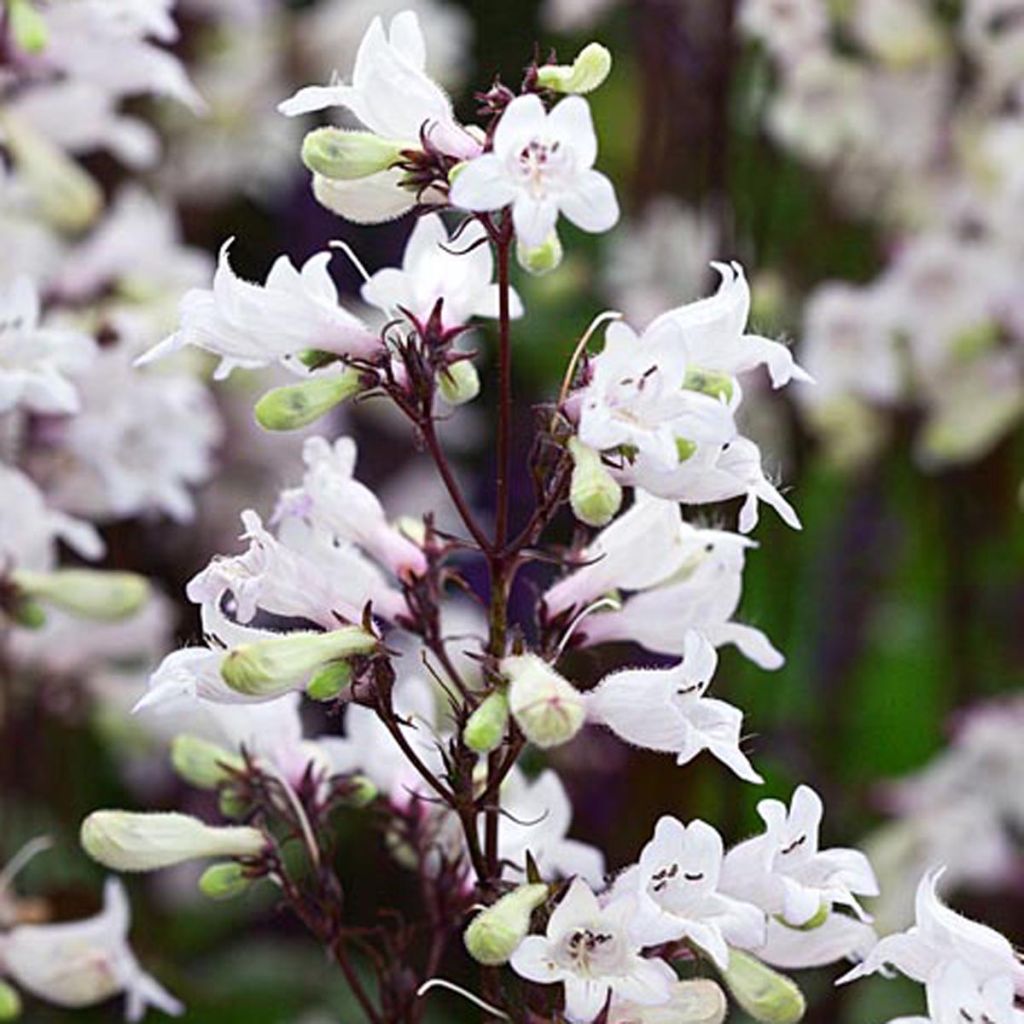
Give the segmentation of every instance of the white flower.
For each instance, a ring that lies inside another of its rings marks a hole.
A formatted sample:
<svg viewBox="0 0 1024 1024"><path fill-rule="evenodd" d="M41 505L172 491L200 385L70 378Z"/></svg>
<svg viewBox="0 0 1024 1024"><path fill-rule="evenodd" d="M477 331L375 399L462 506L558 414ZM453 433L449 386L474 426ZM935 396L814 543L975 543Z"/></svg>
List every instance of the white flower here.
<svg viewBox="0 0 1024 1024"><path fill-rule="evenodd" d="M670 669L627 669L607 675L591 694L587 702L589 714L627 741L641 747L675 754L679 765L686 764L705 749L746 781L759 783L763 781L740 748L742 721L742 711L725 702L703 696L717 665L717 653L705 638L692 631L686 635L684 661Z"/></svg>
<svg viewBox="0 0 1024 1024"><path fill-rule="evenodd" d="M76 331L42 326L41 321L41 305L36 287L28 277L20 276L5 286L0 285L0 414L19 406L44 414L74 413L79 407L79 397L69 377L85 368L95 356L96 346L92 339Z"/></svg>
<svg viewBox="0 0 1024 1024"><path fill-rule="evenodd" d="M310 437L304 443L303 456L307 468L300 491L286 493L285 510L294 502L309 520L341 540L356 543L398 576L421 575L426 571L426 557L421 549L387 521L383 508L373 492L353 477L357 453L355 442L351 438L341 437L332 444L322 437Z"/></svg>
<svg viewBox="0 0 1024 1024"><path fill-rule="evenodd" d="M845 913L831 911L823 922L812 928L792 928L772 917L768 919L764 944L749 949L760 961L785 970L817 968L843 960L859 962L867 955L878 941L876 931L872 925Z"/></svg>
<svg viewBox="0 0 1024 1024"><path fill-rule="evenodd" d="M680 327L659 317L639 338L631 328L619 321L609 326L603 350L591 363L592 376L580 394L579 437L586 444L602 452L624 446L635 450L635 463L668 473L680 465L679 441L712 446L731 440L737 432L731 415L735 404L683 387L687 369L687 354Z"/></svg>
<svg viewBox="0 0 1024 1024"><path fill-rule="evenodd" d="M715 647L734 643L743 655L769 671L779 668L784 659L761 630L732 620L742 596L742 578L746 549L756 545L740 535L716 530L698 529L682 523L686 556L679 562L673 574L626 598L621 610L603 611L589 615L578 628L583 642L589 645L606 642L631 641L657 652L680 656L685 655L688 630L696 631Z"/></svg>
<svg viewBox="0 0 1024 1024"><path fill-rule="evenodd" d="M279 105L279 110L290 117L335 106L348 108L368 130L386 139L408 142L410 148L419 148L421 133L425 132L433 144L450 155L465 158L479 152L479 143L455 121L450 100L444 90L425 73L426 47L418 17L414 11L402 11L392 19L387 33L380 17L375 17L366 31L355 59L351 85L307 86Z"/></svg>
<svg viewBox="0 0 1024 1024"><path fill-rule="evenodd" d="M265 529L259 516L250 509L241 514L245 530L242 536L250 545L246 553L232 557L218 556L188 583L187 594L193 603L219 607L224 594L230 593L234 600L233 613L241 623L251 623L258 610L287 618L303 618L329 629L337 625L339 614L351 622L359 622L366 602L374 600L374 610L381 614L404 605L399 595L387 592L386 584L360 554L353 549L316 543L301 523L293 521L285 532L302 541L304 533L310 552L295 548L277 539Z"/></svg>
<svg viewBox="0 0 1024 1024"><path fill-rule="evenodd" d="M657 1005L668 1001L676 975L664 961L643 958L629 932L630 900L618 900L603 909L585 881L576 878L551 916L545 936L529 935L512 956L510 963L516 973L530 981L540 984L563 984L565 994L565 1017L572 1024L588 1024L600 1014L610 995L643 1005Z"/></svg>
<svg viewBox="0 0 1024 1024"><path fill-rule="evenodd" d="M224 379L234 368L257 368L283 360L309 347L343 355L372 357L381 351L381 341L359 319L339 305L337 291L328 270L331 252L316 253L298 271L285 255L276 259L263 286L244 281L235 275L228 260L230 238L221 248L212 290L192 289L182 298L180 329L145 355L141 361L150 362L190 344L222 357L215 377Z"/></svg>
<svg viewBox="0 0 1024 1024"><path fill-rule="evenodd" d="M127 942L131 914L124 889L119 881L111 879L105 885L103 910L94 917L75 922L39 925L21 925L0 936L0 960L4 973L19 985L40 998L63 1007L78 1008L95 1005L123 991L126 998L126 1018L130 1021L141 1021L149 1004L172 1016L180 1016L185 1008L141 968Z"/></svg>
<svg viewBox="0 0 1024 1024"><path fill-rule="evenodd" d="M767 367L773 388L783 387L792 380L811 382L810 376L794 362L791 350L781 343L757 335L745 333L751 304L750 290L741 265L734 261L728 264L719 262L711 263L722 279L715 295L664 312L650 324L648 330L654 330L662 323L671 323L679 330L687 370L712 371L735 377L762 365Z"/></svg>
<svg viewBox="0 0 1024 1024"><path fill-rule="evenodd" d="M611 182L592 167L597 155L597 141L587 101L575 96L564 99L548 113L538 96L531 94L515 98L504 111L493 136L493 150L470 161L457 175L451 190L451 204L468 210L493 212L511 204L513 221L519 241L528 249L543 245L554 230L560 212L584 231L599 233L609 230L618 220L619 210Z"/></svg>
<svg viewBox="0 0 1024 1024"><path fill-rule="evenodd" d="M1023 1024L1024 1012L1016 1008L1013 980L1007 975L995 977L979 984L966 964L955 959L938 969L934 981L928 988L928 1017L897 1018L889 1024L962 1024L967 1021L979 1021L985 1024Z"/></svg>
<svg viewBox="0 0 1024 1024"><path fill-rule="evenodd" d="M638 864L618 878L613 894L614 898L630 895L637 901L635 915L630 923L632 936L646 947L685 939L695 943L723 970L729 965L729 945L747 948L761 944L765 933L765 915L758 907L726 896L718 891L723 858L723 842L718 832L704 821L696 820L686 825L669 815L658 820L653 837L643 849Z"/></svg>
<svg viewBox="0 0 1024 1024"><path fill-rule="evenodd" d="M1018 992L1024 992L1024 967L1009 941L993 929L964 917L945 906L938 897L937 884L943 872L939 869L927 873L920 882L916 898L916 922L909 930L882 938L864 960L840 979L839 984L873 973L888 965L915 981L927 985L931 997L943 969L953 961L961 961L978 985L1006 976Z"/></svg>
<svg viewBox="0 0 1024 1024"><path fill-rule="evenodd" d="M526 852L530 853L544 877L580 877L592 886L600 886L605 874L604 854L595 847L567 837L572 819L572 805L560 779L554 771L548 769L532 780L527 780L520 769L514 768L502 787L501 798L504 815L499 832L499 847L502 861L515 866L516 871L525 871Z"/></svg>
<svg viewBox="0 0 1024 1024"><path fill-rule="evenodd" d="M737 897L750 901L794 927L805 925L834 904L847 906L866 919L856 897L878 895L877 882L867 858L859 851L845 848L819 849L819 829L823 814L822 800L810 787L801 784L795 792L789 809L780 801L772 799L760 801L757 810L766 826L766 833L739 844L726 854L723 872L722 889Z"/></svg>
<svg viewBox="0 0 1024 1024"><path fill-rule="evenodd" d="M57 540L63 541L84 558L95 560L104 554L104 543L92 525L48 507L46 500L32 480L19 471L0 464L0 494L4 495L0 507L0 560L5 570L12 566L33 571L47 571L55 567L57 560Z"/></svg>
<svg viewBox="0 0 1024 1024"><path fill-rule="evenodd" d="M747 35L762 42L771 55L781 61L796 61L802 59L807 52L826 43L829 27L829 14L824 0L744 0L737 16L738 27Z"/></svg>
<svg viewBox="0 0 1024 1024"><path fill-rule="evenodd" d="M168 370L141 372L132 365L133 346L126 336L118 344L103 348L89 367L76 378L82 401L82 412L65 423L56 440L53 490L54 500L69 511L98 520L125 518L156 509L179 521L190 521L195 512L191 489L208 480L214 469L213 449L222 437L222 425L209 390L190 374Z"/></svg>
<svg viewBox="0 0 1024 1024"><path fill-rule="evenodd" d="M362 296L365 301L393 315L405 309L421 322L426 322L438 301L442 301L441 316L444 327L456 327L466 324L474 317L497 318L499 310L498 287L493 282L493 256L481 224L474 222L469 224L452 240L440 216L433 214L419 218L407 242L401 268L386 268L375 272L362 288ZM514 290L510 297L511 314L516 317L522 315L522 304Z"/></svg>

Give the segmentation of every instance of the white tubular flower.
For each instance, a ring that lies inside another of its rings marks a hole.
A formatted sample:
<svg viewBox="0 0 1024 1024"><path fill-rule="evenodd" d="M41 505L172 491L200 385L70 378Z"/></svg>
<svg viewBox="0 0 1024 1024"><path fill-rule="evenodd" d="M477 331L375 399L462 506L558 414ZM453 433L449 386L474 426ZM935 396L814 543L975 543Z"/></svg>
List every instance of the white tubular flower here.
<svg viewBox="0 0 1024 1024"><path fill-rule="evenodd" d="M80 837L83 849L95 860L111 869L124 872L151 871L202 858L223 857L257 857L266 849L266 838L259 830L245 826L209 826L191 816L174 812L132 812L103 810L91 813L82 823Z"/></svg>
<svg viewBox="0 0 1024 1024"><path fill-rule="evenodd" d="M764 944L748 949L760 960L774 967L792 970L817 968L843 960L861 962L879 940L872 925L844 913L833 912L820 924L812 928L792 928L773 918L768 919Z"/></svg>
<svg viewBox="0 0 1024 1024"><path fill-rule="evenodd" d="M474 158L457 173L451 189L451 204L472 211L495 211L511 204L514 225L519 241L529 250L543 245L554 230L560 213L585 232L600 233L609 230L618 220L619 208L610 180L592 168L597 154L597 140L587 102L577 95L563 99L548 113L538 95L530 94L515 98L504 111L493 136L493 151Z"/></svg>
<svg viewBox="0 0 1024 1024"><path fill-rule="evenodd" d="M686 531L686 558L673 576L650 588L628 597L621 610L588 615L580 627L584 643L591 645L604 642L633 641L653 651L684 657L688 632L692 630L702 635L714 648L733 643L742 654L764 669L776 670L784 663L784 658L761 630L732 620L741 599L745 553L754 543L739 535L717 530L698 529L682 524Z"/></svg>
<svg viewBox="0 0 1024 1024"><path fill-rule="evenodd" d="M100 558L104 552L103 541L92 525L48 507L45 498L31 479L19 471L0 464L0 491L5 499L0 504L0 561L6 561L5 569L12 566L33 571L48 571L57 564L57 540L63 541L84 558L92 560Z"/></svg>
<svg viewBox="0 0 1024 1024"><path fill-rule="evenodd" d="M699 819L685 826L675 818L664 816L657 823L653 837L643 849L638 864L619 877L614 892L616 897L630 895L636 900L635 914L630 925L633 938L646 946L687 939L707 953L722 971L729 966L729 946L748 947L761 944L765 933L765 915L758 907L726 896L718 891L723 858L723 840L714 828Z"/></svg>
<svg viewBox="0 0 1024 1024"><path fill-rule="evenodd" d="M1024 1012L1016 1008L1013 980L1007 975L994 977L982 983L978 982L967 965L960 960L953 960L936 969L934 980L928 987L928 1017L903 1017L893 1020L889 1024L962 1024L967 1021L979 1021L988 1024L1023 1024Z"/></svg>
<svg viewBox="0 0 1024 1024"><path fill-rule="evenodd" d="M576 878L551 916L545 936L529 935L511 957L511 967L520 976L539 984L563 984L565 994L565 1017L572 1024L588 1024L600 1014L610 995L645 1006L668 1003L676 973L661 960L647 959L640 955L640 948L630 936L628 924L632 909L631 900L618 900L603 909L586 882Z"/></svg>
<svg viewBox="0 0 1024 1024"><path fill-rule="evenodd" d="M812 924L836 904L850 908L864 920L870 920L860 907L857 896L877 896L878 886L871 865L861 851L845 848L819 849L819 831L824 809L820 797L809 786L801 785L795 790L789 809L781 801L770 799L761 801L756 809L767 827L765 833L741 843L729 851L725 859L722 882L723 890L736 897L754 903L793 928Z"/></svg>
<svg viewBox="0 0 1024 1024"><path fill-rule="evenodd" d="M877 972L886 966L893 967L909 978L927 986L930 999L938 993L937 978L952 961L960 961L978 986L999 978L1007 978L1018 993L1024 993L1024 966L1008 940L995 930L966 918L947 907L939 899L936 886L943 873L941 868L926 874L921 880L916 897L916 923L907 930L881 939L860 964L838 980L840 984Z"/></svg>
<svg viewBox="0 0 1024 1024"><path fill-rule="evenodd" d="M827 43L829 27L829 14L825 0L744 0L739 10L737 24L743 33L761 42L772 56L781 61L797 60L811 50Z"/></svg>
<svg viewBox="0 0 1024 1024"><path fill-rule="evenodd" d="M215 375L220 380L237 368L259 368L281 361L294 368L288 357L310 347L341 355L372 357L381 352L381 340L356 317L338 304L338 293L328 270L331 252L316 253L298 270L285 255L276 259L263 286L243 281L231 268L228 256L233 239L229 239L221 248L212 290L191 289L181 301L179 330L144 355L138 362L151 362L189 345L208 351L222 358Z"/></svg>
<svg viewBox="0 0 1024 1024"><path fill-rule="evenodd" d="M572 804L558 775L548 768L533 780L527 780L520 769L514 768L501 789L502 805L506 813L499 836L501 860L525 872L527 851L533 857L543 876L549 878L578 876L595 888L602 883L605 873L604 855L599 849L568 837L572 818Z"/></svg>
<svg viewBox="0 0 1024 1024"><path fill-rule="evenodd" d="M333 572L325 571L327 566L282 543L265 529L258 514L249 509L241 513L245 531L241 536L251 545L244 554L231 557L217 556L189 582L186 591L188 598L196 604L219 606L224 595L230 593L234 600L233 613L242 624L251 622L259 609L281 617L307 619L329 629L337 625L339 614L353 623L361 619L363 604L353 604L340 581L336 583Z"/></svg>
<svg viewBox="0 0 1024 1024"><path fill-rule="evenodd" d="M442 301L441 314L442 324L448 328L464 325L474 317L497 318L499 311L498 287L493 282L493 255L482 225L474 221L459 232L457 239L451 239L440 215L432 214L420 218L409 237L404 254L402 268L387 268L377 271L362 288L362 296L365 301L393 315L397 310L406 310L422 322L429 318L438 300ZM523 307L515 291L509 296L512 317L522 316Z"/></svg>
<svg viewBox="0 0 1024 1024"><path fill-rule="evenodd" d="M775 389L793 381L812 382L809 374L796 364L790 349L783 344L757 335L745 333L750 309L750 290L741 265L734 261L730 263L714 262L710 265L720 274L721 282L715 295L676 308L662 314L651 323L647 330L652 331L663 323L672 323L680 333L688 373L711 371L735 377L764 365Z"/></svg>
<svg viewBox="0 0 1024 1024"><path fill-rule="evenodd" d="M6 975L25 990L50 1003L72 1009L95 1005L123 992L125 996L125 1019L135 1022L142 1019L150 1005L171 1016L180 1016L185 1008L141 968L128 944L127 938L130 925L130 911L123 884L111 878L105 885L103 910L93 917L75 922L39 925L21 925L0 936L0 962Z"/></svg>
<svg viewBox="0 0 1024 1024"><path fill-rule="evenodd" d="M692 446L683 453L679 444L713 446L724 444L737 435L732 412L739 400L738 391L728 400L684 388L688 364L681 329L671 320L659 320L638 337L632 329L619 321L608 326L604 348L591 364L592 376L580 395L579 434L581 441L602 452L623 446L631 450L636 466L667 474L674 472L684 456L692 455Z"/></svg>
<svg viewBox="0 0 1024 1024"><path fill-rule="evenodd" d="M83 370L95 356L97 349L92 338L74 331L42 326L40 301L37 289L29 277L19 276L6 287L0 287L0 415L20 406L33 412L45 414L63 414L76 412L80 405L78 393L69 377Z"/></svg>
<svg viewBox="0 0 1024 1024"><path fill-rule="evenodd" d="M422 550L397 529L388 523L380 502L369 488L355 480L354 473L357 452L355 441L344 436L332 444L322 437L310 437L304 443L303 456L307 469L303 480L302 493L309 503L308 517L342 540L357 544L398 576L421 576L426 570L426 559Z"/></svg>
<svg viewBox="0 0 1024 1024"><path fill-rule="evenodd" d="M685 640L686 652L684 662L670 669L627 669L607 675L588 696L587 705L590 716L605 725L621 738L640 747L675 754L679 766L687 763L705 749L725 764L741 779L755 783L764 782L741 749L742 712L728 703L704 696L717 664L717 653L707 640L691 630Z"/></svg>

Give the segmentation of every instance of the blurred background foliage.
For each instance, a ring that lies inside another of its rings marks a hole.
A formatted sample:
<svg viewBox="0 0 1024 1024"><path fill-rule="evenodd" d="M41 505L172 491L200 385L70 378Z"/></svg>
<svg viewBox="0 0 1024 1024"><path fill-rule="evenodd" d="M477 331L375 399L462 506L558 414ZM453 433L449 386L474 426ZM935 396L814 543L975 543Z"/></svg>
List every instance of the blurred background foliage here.
<svg viewBox="0 0 1024 1024"><path fill-rule="evenodd" d="M631 862L659 815L706 816L732 841L756 829L755 801L807 781L825 795L827 844L855 844L881 820L875 786L925 764L943 745L953 709L1024 685L1024 528L1017 493L1024 474L1024 440L1018 430L973 465L925 474L911 458L912 422L900 422L878 456L852 474L829 465L788 408L771 452L805 525L797 534L766 514L755 535L760 547L747 559L742 616L766 631L787 655L786 667L770 676L727 650L716 685L719 695L744 708L766 787L745 786L708 759L678 770L657 755L628 751L605 735L589 736L553 758L576 801L575 836L602 845L613 868ZM881 243L872 227L833 206L823 177L777 150L763 134L759 104L769 67L761 54L741 51L734 38L732 0L635 0L610 13L596 35L614 51L615 72L592 102L601 142L600 165L616 182L626 213L638 213L654 196L668 194L712 209L721 239L720 255L778 275L790 297L829 277L864 280L879 269ZM345 1024L356 1019L339 979L310 940L264 896L213 906L194 896L194 877L185 873L130 881L136 916L132 937L141 961L187 1003L190 1024ZM4 736L1 850L8 854L25 837L44 831L57 839L57 849L27 869L21 891L50 893L58 918L93 910L102 876L77 852L76 825L91 808L137 803L105 741L109 728L75 689L38 678L36 699L20 705ZM187 238L213 252L228 234L245 240L234 253L239 273L259 278L279 251L301 259L333 237L345 237L372 269L399 257L408 223L364 230L338 221L312 201L296 153L295 172L269 203L240 199L214 209L184 207ZM519 460L525 458L533 405L553 395L575 340L604 303L599 270L607 242L565 228L566 264L550 278L517 280L530 316L515 328L516 391L520 403ZM485 85L495 73L513 82L537 41L553 38L540 25L538 5L527 0L466 0L475 34L467 80ZM108 533L118 560L158 576L174 596L214 552L208 538L163 522L115 526ZM351 912L370 916L411 884L381 851L380 835L354 814L344 820L343 877L351 880ZM920 1010L915 988L872 980L847 993L833 991L826 972L808 984L812 1024L862 1024ZM361 471L369 480L385 478L397 458L416 458L403 442L379 439L373 417L357 410L351 427L361 444ZM1022 935L1024 892L964 896L959 905L1013 937ZM201 800L141 761L153 805L202 809ZM485 436L461 458L482 504L487 504L490 448ZM435 994L428 1021L474 1019L459 1000ZM799 303L783 302L768 329L793 338L799 326ZM71 1015L33 1003L26 1019L45 1024ZM119 1006L77 1013L82 1022L118 1019ZM569 57L589 36L553 39L561 56ZM574 666L580 679L595 678L601 666L582 656ZM196 625L183 603L180 638L193 638ZM351 292L359 280L338 264L335 276ZM519 489L519 517L530 508L526 480ZM482 330L478 340L486 361L492 340ZM464 94L458 104L469 113L474 101Z"/></svg>

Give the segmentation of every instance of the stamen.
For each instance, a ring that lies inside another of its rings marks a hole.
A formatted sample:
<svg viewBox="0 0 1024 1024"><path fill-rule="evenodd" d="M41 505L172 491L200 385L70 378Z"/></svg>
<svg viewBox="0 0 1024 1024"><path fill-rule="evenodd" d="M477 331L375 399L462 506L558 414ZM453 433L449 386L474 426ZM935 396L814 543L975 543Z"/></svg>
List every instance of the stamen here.
<svg viewBox="0 0 1024 1024"><path fill-rule="evenodd" d="M0 897L7 892L17 875L38 855L50 849L53 845L53 839L48 836L41 836L26 842L0 872Z"/></svg>
<svg viewBox="0 0 1024 1024"><path fill-rule="evenodd" d="M567 628L556 650L556 660L562 655L569 640L584 618L594 612L603 608L609 608L613 610L621 610L622 602L608 595L599 599L581 611L572 621Z"/></svg>
<svg viewBox="0 0 1024 1024"><path fill-rule="evenodd" d="M502 1020L511 1020L509 1016L502 1011L492 1006L474 994L451 982L441 978L432 978L427 981L418 989L416 994L418 998L422 998L427 992L434 988L443 988L460 995L488 1013Z"/></svg>
<svg viewBox="0 0 1024 1024"><path fill-rule="evenodd" d="M368 282L371 276L351 246L343 240L337 239L328 242L328 247L334 249L342 251L348 258L353 266L363 278L364 282Z"/></svg>
<svg viewBox="0 0 1024 1024"><path fill-rule="evenodd" d="M623 314L616 311L605 311L594 318L578 342L571 357L560 389L557 406L563 405L572 382L578 362L591 338L598 328L604 323L622 319Z"/></svg>

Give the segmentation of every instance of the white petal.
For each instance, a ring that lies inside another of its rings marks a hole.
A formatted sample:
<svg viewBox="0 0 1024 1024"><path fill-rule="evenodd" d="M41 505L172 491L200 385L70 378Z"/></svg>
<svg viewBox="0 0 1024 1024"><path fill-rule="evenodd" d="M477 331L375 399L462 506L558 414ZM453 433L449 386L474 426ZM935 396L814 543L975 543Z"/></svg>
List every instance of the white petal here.
<svg viewBox="0 0 1024 1024"><path fill-rule="evenodd" d="M508 106L502 115L494 134L493 145L494 154L502 161L512 154L516 153L527 143L544 132L546 126L547 116L542 101L534 93L515 98Z"/></svg>
<svg viewBox="0 0 1024 1024"><path fill-rule="evenodd" d="M616 224L619 218L619 208L614 189L609 179L599 172L591 170L579 176L574 183L572 189L559 196L559 205L564 215L579 228L590 233L599 233L607 231Z"/></svg>
<svg viewBox="0 0 1024 1024"><path fill-rule="evenodd" d="M550 137L571 148L578 168L583 169L591 168L597 156L597 141L589 104L581 96L570 96L559 102L548 115L546 128Z"/></svg>
<svg viewBox="0 0 1024 1024"><path fill-rule="evenodd" d="M457 175L451 189L450 199L453 206L475 211L491 211L501 209L513 201L518 193L516 187L509 177L501 160L491 152L470 161Z"/></svg>

